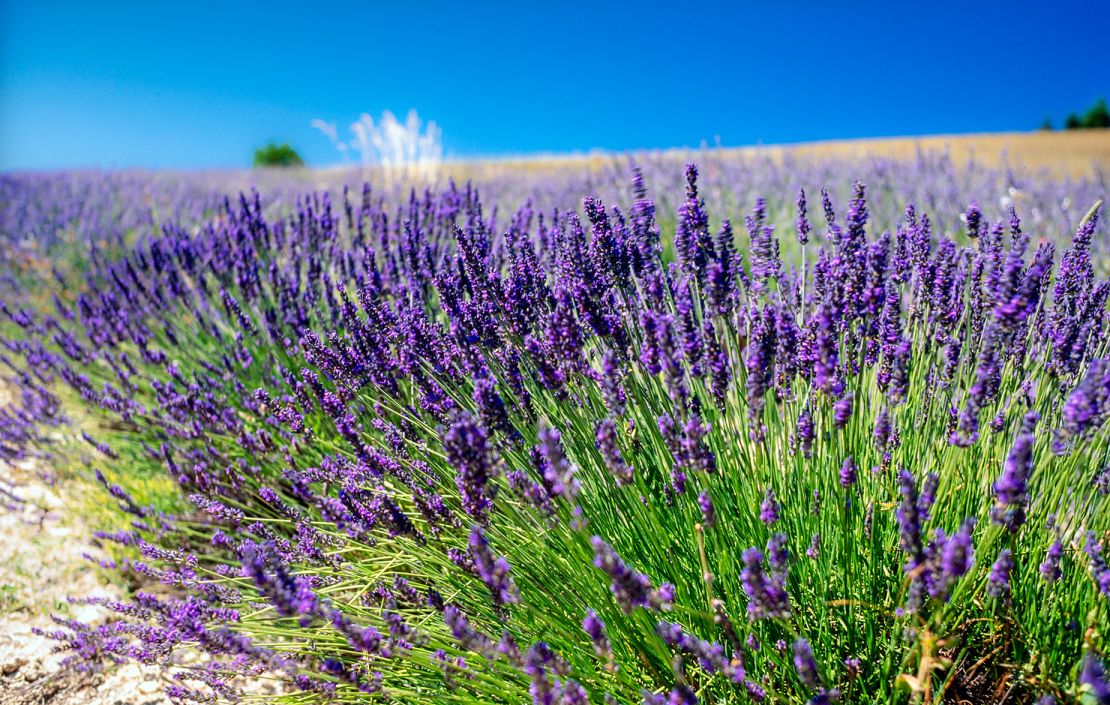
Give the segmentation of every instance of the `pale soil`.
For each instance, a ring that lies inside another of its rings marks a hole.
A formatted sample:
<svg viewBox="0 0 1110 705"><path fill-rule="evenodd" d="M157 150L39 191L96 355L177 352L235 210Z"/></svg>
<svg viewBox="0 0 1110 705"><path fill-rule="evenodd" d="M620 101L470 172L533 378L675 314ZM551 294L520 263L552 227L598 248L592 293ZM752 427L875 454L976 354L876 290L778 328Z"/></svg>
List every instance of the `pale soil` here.
<svg viewBox="0 0 1110 705"><path fill-rule="evenodd" d="M121 590L106 580L82 554L90 550L91 530L80 511L65 511L82 505L74 495L83 483L54 484L37 472L33 461L24 461L17 466L0 468L0 483L24 501L21 506L0 508L0 705L162 705L169 702L161 692L167 683L155 668L129 664L98 674L61 670L61 662L65 655L52 653L55 642L32 632L34 628L49 630L55 627L49 615L57 613L89 622L104 618L104 609L66 603L67 596L121 596Z"/></svg>
<svg viewBox="0 0 1110 705"><path fill-rule="evenodd" d="M199 654L186 650L175 653L171 667L145 666L133 662L109 666L99 673L81 672L63 665L66 653L53 653L57 642L34 633L35 628L52 632L56 627L51 614L93 624L108 618L109 610L95 606L68 603L68 597L104 597L126 600L125 590L107 579L108 572L84 557L98 554L90 542L95 528L84 510L95 500L81 493L105 494L101 488L77 477L56 481L39 470L35 461L24 461L13 466L0 464L0 494L11 493L23 501L15 506L6 495L0 497L0 705L171 705L163 690L175 682L170 675L174 667L191 666L200 660ZM279 682L269 678L236 681L244 702L259 702L281 693ZM163 587L155 584L139 587L147 592L159 592ZM197 687L196 682L186 681L188 687Z"/></svg>

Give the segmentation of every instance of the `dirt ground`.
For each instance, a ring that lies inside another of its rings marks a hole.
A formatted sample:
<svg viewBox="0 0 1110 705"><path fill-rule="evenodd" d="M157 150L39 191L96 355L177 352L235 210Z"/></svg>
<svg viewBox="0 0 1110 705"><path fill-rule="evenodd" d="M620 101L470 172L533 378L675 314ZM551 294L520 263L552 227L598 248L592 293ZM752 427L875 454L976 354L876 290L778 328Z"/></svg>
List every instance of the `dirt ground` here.
<svg viewBox="0 0 1110 705"><path fill-rule="evenodd" d="M79 504L71 493L78 491L78 484L55 483L37 469L33 460L0 469L0 484L22 500L19 506L0 508L0 624L0 705L162 705L169 702L162 693L166 683L156 668L129 664L102 674L88 674L61 670L62 654L51 653L56 642L33 633L33 628L52 629L51 614L58 613L90 622L104 617L101 608L67 604L67 596L120 596L120 590L99 575L82 555L90 549L91 528L84 524L81 512L65 512L66 507Z"/></svg>

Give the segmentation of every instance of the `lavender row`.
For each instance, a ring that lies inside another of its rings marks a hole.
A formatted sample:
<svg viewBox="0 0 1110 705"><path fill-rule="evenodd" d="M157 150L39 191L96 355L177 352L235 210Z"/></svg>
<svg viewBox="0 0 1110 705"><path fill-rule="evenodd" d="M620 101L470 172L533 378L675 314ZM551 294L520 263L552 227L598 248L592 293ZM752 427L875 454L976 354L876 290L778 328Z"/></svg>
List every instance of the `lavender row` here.
<svg viewBox="0 0 1110 705"><path fill-rule="evenodd" d="M274 215L257 193L226 202L196 229L166 223L124 256L91 272L79 291L58 291L50 314L7 305L6 363L19 380L25 404L5 425L14 454L46 425L78 417L104 484L131 522L99 536L107 565L169 586L169 597L140 594L105 625L63 622L55 635L82 668L128 659L164 663L182 682L170 694L184 701L234 697L237 680L265 675L282 679L294 700L381 697L408 702L806 702L908 700L947 687L973 697L973 668L1025 664L1013 687L1019 697L1070 700L1106 687L1100 659L1110 577L1103 551L1110 520L1105 421L1110 409L1105 310L1110 283L1097 274L1098 207L1063 209L1075 236L1036 238L1017 208L965 202L937 222L913 204L875 214L864 183L851 184L843 210L833 192L780 186L775 204L757 198L741 219L712 221L692 164L671 220L650 197L645 169L608 195L541 208L539 195L513 211L488 207L472 185L380 198L369 187L295 198L287 215ZM169 474L193 508L174 515L143 505L125 487L129 474L157 467ZM759 178L709 165L739 195L761 178L797 178L769 169ZM173 653L198 648L210 659L205 669L175 669ZM917 181L937 202L959 189Z"/></svg>

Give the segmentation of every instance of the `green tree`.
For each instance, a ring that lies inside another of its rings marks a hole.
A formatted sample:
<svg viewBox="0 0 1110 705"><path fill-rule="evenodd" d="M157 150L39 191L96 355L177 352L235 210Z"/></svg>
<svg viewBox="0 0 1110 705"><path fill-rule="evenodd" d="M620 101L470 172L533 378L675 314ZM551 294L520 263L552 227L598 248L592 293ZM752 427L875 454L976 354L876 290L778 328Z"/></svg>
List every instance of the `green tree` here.
<svg viewBox="0 0 1110 705"><path fill-rule="evenodd" d="M1065 127L1070 130L1077 129L1083 126L1080 119L1076 114L1072 113L1067 116L1065 123Z"/></svg>
<svg viewBox="0 0 1110 705"><path fill-rule="evenodd" d="M254 154L253 167L297 167L304 166L304 162L300 155L287 143L278 144L271 142L263 147L256 150Z"/></svg>
<svg viewBox="0 0 1110 705"><path fill-rule="evenodd" d="M1050 118L1046 117L1043 121L1040 127L1040 130L1045 131L1050 131L1054 130L1052 123Z"/></svg>
<svg viewBox="0 0 1110 705"><path fill-rule="evenodd" d="M1087 128L1105 128L1110 127L1110 113L1105 99L1099 98L1095 103L1084 115L1082 119L1082 127Z"/></svg>

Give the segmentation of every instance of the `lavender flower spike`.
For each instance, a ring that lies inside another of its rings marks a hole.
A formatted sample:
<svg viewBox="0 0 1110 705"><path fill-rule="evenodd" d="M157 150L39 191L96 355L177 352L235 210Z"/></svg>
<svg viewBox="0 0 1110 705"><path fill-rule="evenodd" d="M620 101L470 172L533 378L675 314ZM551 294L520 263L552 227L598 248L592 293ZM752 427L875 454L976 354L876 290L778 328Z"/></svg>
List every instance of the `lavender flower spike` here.
<svg viewBox="0 0 1110 705"><path fill-rule="evenodd" d="M595 536L590 539L595 553L594 565L608 575L611 580L610 589L624 613L629 614L637 607L649 607L665 610L670 609L674 596L674 587L665 582L657 589L653 588L650 578L629 568L611 546L599 537Z"/></svg>
<svg viewBox="0 0 1110 705"><path fill-rule="evenodd" d="M519 602L519 596L516 586L509 574L510 566L504 557L494 557L490 550L488 542L480 527L476 525L472 528L469 538L469 552L479 576L488 586L496 603L501 604Z"/></svg>

